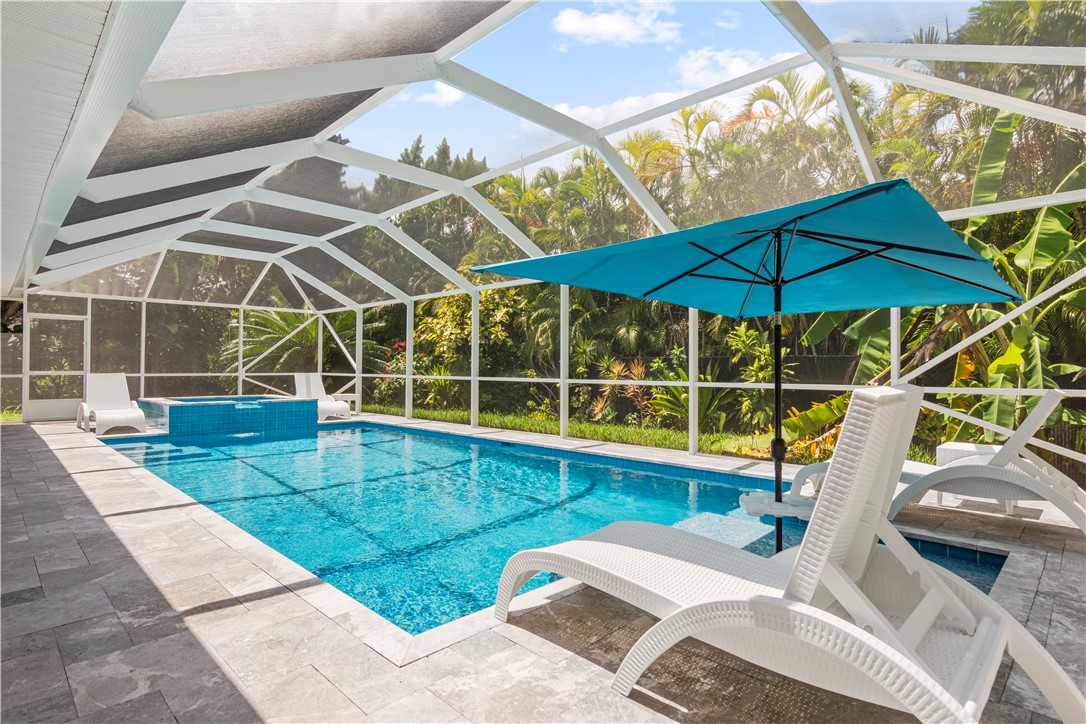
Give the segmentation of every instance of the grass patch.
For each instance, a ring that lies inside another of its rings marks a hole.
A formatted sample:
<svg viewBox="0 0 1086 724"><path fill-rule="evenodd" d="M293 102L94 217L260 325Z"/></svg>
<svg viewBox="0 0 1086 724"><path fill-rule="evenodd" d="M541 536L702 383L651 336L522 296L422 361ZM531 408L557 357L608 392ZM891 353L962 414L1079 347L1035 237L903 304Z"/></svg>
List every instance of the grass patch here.
<svg viewBox="0 0 1086 724"><path fill-rule="evenodd" d="M580 420L570 420L570 436L575 438L678 450L687 450L687 431L588 422ZM771 436L766 434L752 436L721 433L702 433L699 437L699 451L707 453L741 455L746 450L768 447ZM554 419L540 419L526 415L481 412L480 426L550 435L559 435L559 421ZM415 408L412 413L415 418L466 424L470 423L470 412L463 410L439 410ZM361 407L361 411L402 417L404 410L400 406L368 404Z"/></svg>
<svg viewBox="0 0 1086 724"><path fill-rule="evenodd" d="M22 418L21 410L18 408L9 408L7 409L0 410L0 422L20 422Z"/></svg>

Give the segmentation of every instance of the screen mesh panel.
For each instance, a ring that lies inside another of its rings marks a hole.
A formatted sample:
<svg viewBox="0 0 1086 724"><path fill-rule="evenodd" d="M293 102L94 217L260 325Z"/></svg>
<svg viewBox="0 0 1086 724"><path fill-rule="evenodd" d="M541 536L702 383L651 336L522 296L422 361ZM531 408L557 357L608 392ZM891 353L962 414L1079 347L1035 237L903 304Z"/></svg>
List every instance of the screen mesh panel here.
<svg viewBox="0 0 1086 724"><path fill-rule="evenodd" d="M195 254L185 252L169 251L164 259L151 291L151 296L156 298L234 304L240 304L263 267L263 263L230 257Z"/></svg>
<svg viewBox="0 0 1086 724"><path fill-rule="evenodd" d="M147 302L146 373L193 373L224 372L236 364L236 347L231 349L230 340L236 340L236 310L227 308L190 306L181 304L167 304Z"/></svg>
<svg viewBox="0 0 1086 724"><path fill-rule="evenodd" d="M136 373L140 372L140 356L141 304L135 301L105 300L91 300L91 328L94 341L90 350L90 372L115 372Z"/></svg>
<svg viewBox="0 0 1086 724"><path fill-rule="evenodd" d="M173 119L151 120L133 110L126 110L92 170L91 176L105 175L219 154L314 136L373 94L367 91L263 106L215 112Z"/></svg>
<svg viewBox="0 0 1086 724"><path fill-rule="evenodd" d="M426 205L400 214L392 221L408 235L420 243L443 261L476 283L487 283L494 281L467 271L467 266L523 258L525 253L496 228L462 197L451 195Z"/></svg>
<svg viewBox="0 0 1086 724"><path fill-rule="evenodd" d="M889 43L947 41L948 32L955 43L990 45L994 44L1074 47L1081 46L1085 31L1081 3L1073 1L1037 3L997 2L982 4L972 0L931 1L919 2L905 0L829 3L801 0L802 5L832 42L874 42ZM980 22L963 27L975 12Z"/></svg>
<svg viewBox="0 0 1086 724"><path fill-rule="evenodd" d="M848 74L882 89L898 108L909 108L913 111L891 124L879 124L872 129L871 141L878 163L886 178L906 178L938 211L972 207L974 186L984 145L976 139L975 125L990 127L1001 113L996 109L906 85L888 82L868 75ZM1085 134L1031 118L1022 118L1015 126L1008 150L1001 156L1004 163L997 199L1003 201L1053 193L1069 174L1086 160ZM1079 172L1062 190L1083 189L1084 177Z"/></svg>
<svg viewBox="0 0 1086 724"><path fill-rule="evenodd" d="M33 313L74 315L85 315L87 311L87 299L45 294L32 294L27 297L26 306L26 311Z"/></svg>
<svg viewBox="0 0 1086 724"><path fill-rule="evenodd" d="M210 245L237 249L264 252L273 254L293 246L286 243L210 231L201 230L184 235L181 240Z"/></svg>
<svg viewBox="0 0 1086 724"><path fill-rule="evenodd" d="M182 9L145 76L147 81L277 68L398 55L433 52L501 7L505 2L385 2L284 2L256 5L246 2L191 3Z"/></svg>
<svg viewBox="0 0 1086 724"><path fill-rule="evenodd" d="M352 222L250 201L246 201L228 205L212 218L217 220L291 232L313 236L323 236L348 225Z"/></svg>
<svg viewBox="0 0 1086 724"><path fill-rule="evenodd" d="M389 295L319 249L307 248L289 254L286 259L345 295L354 301L363 303L388 299ZM344 306L342 302L334 301L331 306ZM317 304L318 308L328 308L327 304Z"/></svg>
<svg viewBox="0 0 1086 724"><path fill-rule="evenodd" d="M283 269L277 265L273 265L268 269L260 283L254 291L248 302L249 306L294 309L300 310L305 308L305 302Z"/></svg>
<svg viewBox="0 0 1086 724"><path fill-rule="evenodd" d="M342 133L350 146L463 180L565 141L564 136L444 84L429 81L413 84L396 96L394 102L379 106L352 123Z"/></svg>
<svg viewBox="0 0 1086 724"><path fill-rule="evenodd" d="M80 371L84 369L84 322L76 320L46 319L31 319L29 324L30 370L35 372L54 371Z"/></svg>
<svg viewBox="0 0 1086 724"><path fill-rule="evenodd" d="M318 336L318 323L311 314L303 312L273 312L255 310L246 312L244 328L244 352L246 374L262 374L307 372L316 371ZM293 393L294 385L291 379L288 389ZM273 382L261 379L266 385ZM276 346L279 341L285 339L283 343Z"/></svg>
<svg viewBox="0 0 1086 724"><path fill-rule="evenodd" d="M155 254L106 267L79 277L73 280L51 287L59 291L108 296L143 296L160 255Z"/></svg>
<svg viewBox="0 0 1086 724"><path fill-rule="evenodd" d="M409 294L418 295L440 291L449 284L444 277L382 231L374 227L364 227L330 239L330 243Z"/></svg>
<svg viewBox="0 0 1086 724"><path fill-rule="evenodd" d="M2 332L0 336L0 374L7 375L18 375L22 374L23 356L23 333Z"/></svg>
<svg viewBox="0 0 1086 724"><path fill-rule="evenodd" d="M289 2L257 5L225 2L189 4L183 9L144 78L149 81L305 65L435 51L485 18L504 3L460 2L303 3ZM333 96L154 121L130 110L125 113L94 167L93 175L102 175L313 136L371 96L372 90Z"/></svg>
<svg viewBox="0 0 1086 724"><path fill-rule="evenodd" d="M380 213L431 193L433 189L384 176L379 176L361 169L320 158L307 158L295 162L263 183L262 187L284 193L374 213Z"/></svg>

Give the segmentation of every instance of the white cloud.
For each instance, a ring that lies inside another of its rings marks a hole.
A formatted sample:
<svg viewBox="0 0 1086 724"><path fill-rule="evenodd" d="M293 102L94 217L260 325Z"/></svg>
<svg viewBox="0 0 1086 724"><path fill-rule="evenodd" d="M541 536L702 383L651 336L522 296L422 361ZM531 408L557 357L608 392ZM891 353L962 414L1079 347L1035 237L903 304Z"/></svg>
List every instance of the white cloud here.
<svg viewBox="0 0 1086 724"><path fill-rule="evenodd" d="M415 97L417 101L434 105L441 107L448 107L458 102L463 99L465 95L462 91L439 82L435 82L431 92L421 94Z"/></svg>
<svg viewBox="0 0 1086 724"><path fill-rule="evenodd" d="M589 106L585 105L571 106L566 103L557 104L554 108L560 112L595 128L600 128L613 122L627 118L637 113L663 104L681 96L684 92L657 92L644 96L630 96L610 103L597 106Z"/></svg>
<svg viewBox="0 0 1086 724"><path fill-rule="evenodd" d="M747 50L717 49L707 46L694 50L687 51L679 58L674 68L683 87L691 89L704 89L751 72L794 55L794 53L780 53L767 58L755 51Z"/></svg>
<svg viewBox="0 0 1086 724"><path fill-rule="evenodd" d="M740 27L740 15L736 10L728 9L722 11L717 17L713 23L718 27L728 30L733 30Z"/></svg>
<svg viewBox="0 0 1086 724"><path fill-rule="evenodd" d="M565 8L558 13L552 22L553 29L558 33L581 43L590 45L604 43L622 47L640 43L667 43L680 41L681 23L663 19L676 13L673 2L657 1L612 3L596 1L591 12L584 12L575 8Z"/></svg>

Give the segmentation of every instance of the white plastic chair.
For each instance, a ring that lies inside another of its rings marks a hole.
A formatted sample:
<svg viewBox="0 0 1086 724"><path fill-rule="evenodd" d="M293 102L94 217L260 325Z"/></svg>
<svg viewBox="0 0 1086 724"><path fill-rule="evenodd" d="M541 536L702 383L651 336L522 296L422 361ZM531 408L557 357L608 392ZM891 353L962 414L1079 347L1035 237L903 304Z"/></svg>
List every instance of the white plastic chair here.
<svg viewBox="0 0 1086 724"><path fill-rule="evenodd" d="M77 410L76 425L89 433L92 420L96 436L101 436L112 428L129 427L141 432L146 431L146 417L136 402L130 399L126 378L123 373L88 373L86 380L87 392L85 401L81 402Z"/></svg>
<svg viewBox="0 0 1086 724"><path fill-rule="evenodd" d="M1001 445L965 446L951 442L937 449L939 466L906 460L899 480L907 486L893 500L887 516L892 520L903 507L930 490L935 491L941 505L943 492L999 500L1006 502L1008 514L1013 512L1013 502L1021 500L1045 500L1053 504L1081 529L1086 531L1086 494L1075 482L1025 447L1065 396L1060 390L1049 390L1040 398L1032 411L1013 434ZM782 497L782 503L776 503L771 493L756 491L740 495L740 505L750 515L794 516L804 520L809 518L829 462L806 465L798 471L789 490ZM813 493L804 495L804 485L812 483Z"/></svg>
<svg viewBox="0 0 1086 724"><path fill-rule="evenodd" d="M626 694L649 665L678 641L691 636L766 668L834 692L910 712L923 721L976 721L981 715L1005 649L1036 683L1061 717L1074 722L1086 715L1086 703L1077 687L1044 648L1004 610L970 584L923 559L885 518L920 406L920 391L873 387L855 392L840 440L802 544L768 559L682 530L646 523L618 522L579 539L513 555L501 576L495 614L506 621L512 596L535 572L548 571L582 581L645 610L662 619L639 639L620 665L612 687Z"/></svg>
<svg viewBox="0 0 1086 724"><path fill-rule="evenodd" d="M318 403L318 420L324 420L330 417L350 418L351 413L349 404L345 401L336 400L325 392L319 373L295 373L296 398L316 399Z"/></svg>

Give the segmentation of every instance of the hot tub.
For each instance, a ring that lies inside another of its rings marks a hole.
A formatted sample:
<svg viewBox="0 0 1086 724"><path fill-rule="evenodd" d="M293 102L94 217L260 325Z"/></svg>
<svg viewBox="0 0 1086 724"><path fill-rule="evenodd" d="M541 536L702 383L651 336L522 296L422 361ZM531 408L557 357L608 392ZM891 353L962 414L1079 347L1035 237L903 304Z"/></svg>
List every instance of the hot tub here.
<svg viewBox="0 0 1086 724"><path fill-rule="evenodd" d="M221 436L245 434L289 436L313 434L318 424L317 400L271 395L157 398L141 398L138 403L150 423L168 432L171 438L193 436Z"/></svg>

